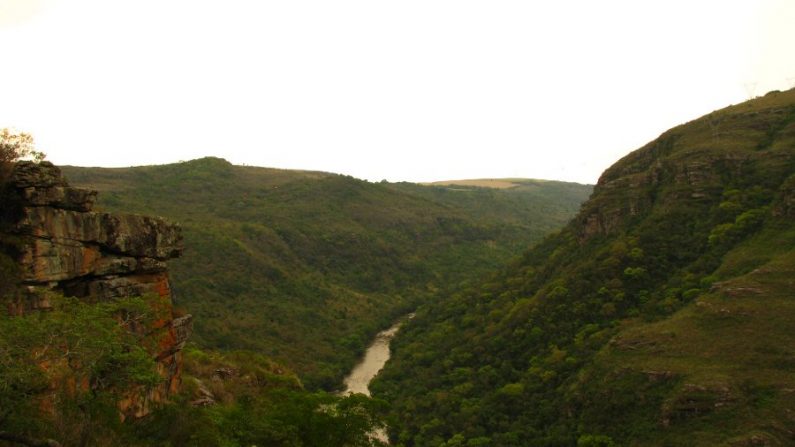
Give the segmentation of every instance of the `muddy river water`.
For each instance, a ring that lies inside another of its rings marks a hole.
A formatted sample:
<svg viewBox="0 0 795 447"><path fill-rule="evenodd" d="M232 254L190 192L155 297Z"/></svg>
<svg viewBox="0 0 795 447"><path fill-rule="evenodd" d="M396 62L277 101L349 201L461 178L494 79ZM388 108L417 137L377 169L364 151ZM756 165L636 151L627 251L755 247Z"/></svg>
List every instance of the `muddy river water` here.
<svg viewBox="0 0 795 447"><path fill-rule="evenodd" d="M373 341L366 351L364 356L360 362L356 365L348 376L344 379L345 390L343 394L361 393L370 397L369 384L382 368L390 357L390 343L399 330L403 323L415 315L409 314L387 329L378 333ZM382 441L387 442L386 434L385 430L379 430L371 435Z"/></svg>

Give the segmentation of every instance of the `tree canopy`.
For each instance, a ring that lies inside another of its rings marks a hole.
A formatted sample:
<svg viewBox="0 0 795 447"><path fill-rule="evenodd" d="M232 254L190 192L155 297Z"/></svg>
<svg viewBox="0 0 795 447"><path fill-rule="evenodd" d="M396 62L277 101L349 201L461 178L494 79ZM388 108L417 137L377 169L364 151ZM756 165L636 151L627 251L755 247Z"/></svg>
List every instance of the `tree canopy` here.
<svg viewBox="0 0 795 447"><path fill-rule="evenodd" d="M30 134L7 128L4 128L0 130L0 162L4 163L13 162L22 159L32 159L36 161L41 161L45 156L44 152L36 151L34 137Z"/></svg>

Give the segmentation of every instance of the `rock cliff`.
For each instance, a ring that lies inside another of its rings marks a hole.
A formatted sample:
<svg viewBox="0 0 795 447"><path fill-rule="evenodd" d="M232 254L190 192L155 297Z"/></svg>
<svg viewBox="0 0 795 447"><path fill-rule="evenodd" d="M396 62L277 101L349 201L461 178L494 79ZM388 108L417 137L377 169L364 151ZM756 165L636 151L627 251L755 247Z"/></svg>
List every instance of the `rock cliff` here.
<svg viewBox="0 0 795 447"><path fill-rule="evenodd" d="M664 209L685 204L706 209L710 206L721 201L725 185L732 185L739 188L756 186L745 181L765 171L769 181L763 186L776 185L791 172L792 156L788 149L793 140L793 124L795 120L795 107L786 102L792 93L773 92L752 106L747 103L726 108L667 131L657 139L621 159L602 174L589 201L585 203L575 221L580 242L584 242L598 235L604 236L620 233L636 218ZM783 213L789 210L787 203L781 203Z"/></svg>
<svg viewBox="0 0 795 447"><path fill-rule="evenodd" d="M124 416L141 416L148 413L151 402L161 401L177 390L180 380L181 361L180 352L190 332L191 315L175 316L172 306L172 296L166 261L179 256L183 251L181 227L158 218L135 215L120 215L91 211L98 192L69 186L58 168L50 163L19 162L10 176L11 203L6 204L5 218L11 220L10 232L19 239L20 290L15 300L9 304L9 313L20 314L36 310L45 310L50 306L47 292L52 291L94 302L134 296L157 295L167 310L159 309L157 314L163 316L150 328L139 328L151 342L159 373L164 379L160 385L146 391L132 390L128 398L119 404Z"/></svg>

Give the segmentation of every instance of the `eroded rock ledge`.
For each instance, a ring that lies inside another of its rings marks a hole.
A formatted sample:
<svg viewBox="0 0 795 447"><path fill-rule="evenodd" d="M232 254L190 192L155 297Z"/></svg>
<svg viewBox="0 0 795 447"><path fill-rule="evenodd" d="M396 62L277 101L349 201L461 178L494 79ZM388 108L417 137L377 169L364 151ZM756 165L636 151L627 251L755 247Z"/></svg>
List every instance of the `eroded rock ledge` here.
<svg viewBox="0 0 795 447"><path fill-rule="evenodd" d="M144 328L148 337L154 337L158 351L152 354L165 381L153 389L134 393L120 405L125 415L142 416L149 412L150 403L164 400L179 387L181 363L180 352L190 332L191 315L176 317L171 306L172 293L165 261L180 256L184 248L180 227L163 219L137 215L122 215L91 211L98 192L86 189L70 187L62 176L60 169L50 163L18 162L9 180L15 200L11 231L21 239L19 258L22 290L17 299L9 305L8 311L14 315L50 307L45 291L54 291L94 302L120 298L155 294L168 304L170 317L159 321L151 328Z"/></svg>

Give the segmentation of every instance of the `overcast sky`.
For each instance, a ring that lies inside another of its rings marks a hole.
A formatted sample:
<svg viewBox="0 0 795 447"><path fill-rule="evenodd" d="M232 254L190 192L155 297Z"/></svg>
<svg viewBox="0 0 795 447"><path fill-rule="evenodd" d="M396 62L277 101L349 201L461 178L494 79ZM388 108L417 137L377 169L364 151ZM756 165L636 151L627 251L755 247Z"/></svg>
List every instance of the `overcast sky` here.
<svg viewBox="0 0 795 447"><path fill-rule="evenodd" d="M795 87L795 0L702 1L661 1L359 0L250 0L0 0L0 125L32 133L51 162L87 166L122 166L169 163L213 154L237 164L332 171L370 180L419 181L468 178L529 177L594 183L603 169L672 126L771 90Z"/></svg>

